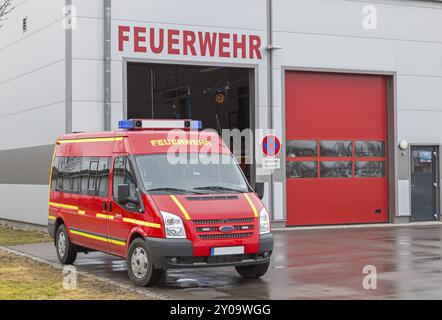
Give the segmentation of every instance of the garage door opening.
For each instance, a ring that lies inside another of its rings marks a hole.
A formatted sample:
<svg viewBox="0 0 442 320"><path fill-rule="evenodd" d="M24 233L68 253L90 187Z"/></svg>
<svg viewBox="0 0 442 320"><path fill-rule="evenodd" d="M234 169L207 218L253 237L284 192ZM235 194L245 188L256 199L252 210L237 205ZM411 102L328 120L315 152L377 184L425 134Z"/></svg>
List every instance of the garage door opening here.
<svg viewBox="0 0 442 320"><path fill-rule="evenodd" d="M202 121L204 129L213 129L221 133L223 129L237 129L241 131L245 129L253 129L254 125L253 91L254 87L254 69L245 68L164 64L156 64L132 62L127 62L127 119L137 118L168 119L193 119ZM239 162L249 181L252 181L252 165L245 165L245 150Z"/></svg>

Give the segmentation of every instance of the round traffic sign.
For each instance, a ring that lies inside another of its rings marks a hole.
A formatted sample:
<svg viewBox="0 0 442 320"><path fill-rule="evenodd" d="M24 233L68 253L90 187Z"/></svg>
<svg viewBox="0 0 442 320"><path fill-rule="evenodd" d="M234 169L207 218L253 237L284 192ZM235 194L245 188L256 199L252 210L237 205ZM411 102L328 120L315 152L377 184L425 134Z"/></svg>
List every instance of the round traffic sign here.
<svg viewBox="0 0 442 320"><path fill-rule="evenodd" d="M262 147L264 154L269 157L276 157L279 153L281 149L281 144L279 140L276 136L272 135L267 135L263 140Z"/></svg>

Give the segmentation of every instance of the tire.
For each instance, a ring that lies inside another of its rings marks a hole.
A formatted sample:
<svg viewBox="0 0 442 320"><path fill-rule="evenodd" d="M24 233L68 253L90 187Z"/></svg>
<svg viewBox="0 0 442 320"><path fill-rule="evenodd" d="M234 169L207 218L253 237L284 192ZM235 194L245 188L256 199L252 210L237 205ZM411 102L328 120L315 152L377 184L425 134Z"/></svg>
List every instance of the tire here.
<svg viewBox="0 0 442 320"><path fill-rule="evenodd" d="M262 277L267 271L269 267L269 262L266 263L243 266L237 266L235 267L237 272L245 279L256 279Z"/></svg>
<svg viewBox="0 0 442 320"><path fill-rule="evenodd" d="M126 261L127 261L127 266L128 274L132 282L137 286L146 287L155 285L159 281L161 277L164 273L164 270L155 268L153 262L149 249L146 243L143 239L138 238L131 243Z"/></svg>
<svg viewBox="0 0 442 320"><path fill-rule="evenodd" d="M76 259L77 255L77 247L70 241L68 233L65 225L60 225L56 232L55 242L57 255L60 263L65 265L69 265L73 264Z"/></svg>

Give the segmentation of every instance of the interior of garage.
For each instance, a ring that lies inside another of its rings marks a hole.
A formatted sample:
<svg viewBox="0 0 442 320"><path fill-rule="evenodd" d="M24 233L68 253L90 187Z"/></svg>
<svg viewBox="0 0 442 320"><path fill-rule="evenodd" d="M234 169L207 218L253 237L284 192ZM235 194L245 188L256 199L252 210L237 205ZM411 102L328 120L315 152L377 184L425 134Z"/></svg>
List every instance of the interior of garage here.
<svg viewBox="0 0 442 320"><path fill-rule="evenodd" d="M127 62L127 119L134 119L140 118L149 119L193 119L202 121L204 129L213 129L221 133L223 129L236 129L243 130L253 127L253 111L251 95L253 88L253 69L232 67L206 66L167 64L155 64L132 62ZM238 159L249 181L251 180L251 166L245 165L242 160Z"/></svg>

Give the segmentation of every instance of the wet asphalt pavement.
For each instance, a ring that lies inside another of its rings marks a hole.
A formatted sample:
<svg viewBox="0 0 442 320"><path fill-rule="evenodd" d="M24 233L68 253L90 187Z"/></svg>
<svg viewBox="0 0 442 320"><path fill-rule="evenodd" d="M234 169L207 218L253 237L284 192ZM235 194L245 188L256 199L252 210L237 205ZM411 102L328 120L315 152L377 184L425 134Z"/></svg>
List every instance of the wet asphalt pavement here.
<svg viewBox="0 0 442 320"><path fill-rule="evenodd" d="M435 226L422 226L321 230L293 230L274 233L275 245L271 266L268 272L261 280L243 280L232 267L222 268L179 270L170 270L157 287L144 289L174 299L368 299L442 299L442 225ZM131 284L126 272L126 262L113 256L100 253L91 253L87 255L79 254L75 265L79 270ZM52 243L20 245L10 248L57 263L55 249ZM377 290L365 290L362 286L364 275L362 271L365 265L375 266L377 271Z"/></svg>

